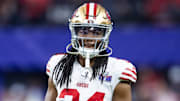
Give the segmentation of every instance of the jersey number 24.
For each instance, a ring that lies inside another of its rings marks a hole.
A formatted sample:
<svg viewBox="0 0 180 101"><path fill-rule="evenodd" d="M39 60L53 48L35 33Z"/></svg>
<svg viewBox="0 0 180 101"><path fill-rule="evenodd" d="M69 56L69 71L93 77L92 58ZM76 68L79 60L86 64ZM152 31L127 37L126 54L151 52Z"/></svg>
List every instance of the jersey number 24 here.
<svg viewBox="0 0 180 101"><path fill-rule="evenodd" d="M72 100L73 101L79 101L79 96L80 96L79 92L75 89L66 89L62 90L62 91L59 97L60 98L64 98L66 94L67 95L71 95L73 97ZM87 101L103 101L103 99L105 94L101 92L97 92L93 94Z"/></svg>

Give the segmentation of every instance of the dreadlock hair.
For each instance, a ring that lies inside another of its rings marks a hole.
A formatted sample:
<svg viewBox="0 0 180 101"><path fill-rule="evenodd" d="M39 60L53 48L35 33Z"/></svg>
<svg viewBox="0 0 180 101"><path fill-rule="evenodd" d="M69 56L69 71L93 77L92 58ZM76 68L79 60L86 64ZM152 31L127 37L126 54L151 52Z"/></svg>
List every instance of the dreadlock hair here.
<svg viewBox="0 0 180 101"><path fill-rule="evenodd" d="M58 63L55 67L54 71L53 72L53 77L56 81L57 85L61 85L59 86L62 87L62 85L66 84L67 89L68 87L68 86L71 81L71 76L73 68L73 65L75 61L78 57L78 55L75 55L67 53L65 55ZM91 80L95 78L96 78L96 76L100 74L101 75L103 75L105 73L107 65L108 57L109 56L104 56L102 57L96 57L95 60L96 61L92 67L93 72ZM78 51L73 48L71 48L72 53L73 52L75 52ZM104 54L108 53L105 51L103 51L99 54ZM103 80L102 81L103 83Z"/></svg>

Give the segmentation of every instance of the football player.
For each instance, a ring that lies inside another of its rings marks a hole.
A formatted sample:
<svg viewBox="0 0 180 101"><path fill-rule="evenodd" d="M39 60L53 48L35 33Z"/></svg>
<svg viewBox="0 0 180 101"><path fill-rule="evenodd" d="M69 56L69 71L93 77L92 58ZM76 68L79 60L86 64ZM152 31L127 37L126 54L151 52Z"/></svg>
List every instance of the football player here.
<svg viewBox="0 0 180 101"><path fill-rule="evenodd" d="M118 59L110 56L113 50L108 46L109 38L110 34L112 30L112 23L111 18L109 14L105 8L100 5L96 3L90 2L91 3L86 3L77 8L72 16L69 21L69 26L71 33L71 42L66 48L67 53L63 54L59 54L53 55L47 63L46 72L49 77L48 82L48 87L47 92L45 97L45 101L131 101L131 82L135 83L137 78L136 75L136 70L132 63L122 59Z"/></svg>

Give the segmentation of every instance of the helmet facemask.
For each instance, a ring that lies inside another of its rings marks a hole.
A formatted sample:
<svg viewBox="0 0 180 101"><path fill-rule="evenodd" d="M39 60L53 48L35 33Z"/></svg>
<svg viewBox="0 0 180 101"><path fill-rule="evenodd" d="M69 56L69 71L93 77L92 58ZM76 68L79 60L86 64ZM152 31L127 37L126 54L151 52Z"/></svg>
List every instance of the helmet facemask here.
<svg viewBox="0 0 180 101"><path fill-rule="evenodd" d="M74 23L70 23L69 25L71 32L72 37L71 41L72 43L72 47L78 51L78 53L84 57L86 57L88 54L90 59L96 56L99 56L99 53L107 49L109 40L109 36L112 29L112 26L110 25L105 25L101 24L101 25L94 24L90 24Z"/></svg>

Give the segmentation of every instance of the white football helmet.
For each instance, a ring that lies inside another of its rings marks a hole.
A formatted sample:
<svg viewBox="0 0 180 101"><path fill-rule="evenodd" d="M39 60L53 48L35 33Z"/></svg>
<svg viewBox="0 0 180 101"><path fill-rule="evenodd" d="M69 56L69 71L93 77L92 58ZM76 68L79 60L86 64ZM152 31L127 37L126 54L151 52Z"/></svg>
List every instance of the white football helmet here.
<svg viewBox="0 0 180 101"><path fill-rule="evenodd" d="M100 5L96 3L92 3L86 3L81 6L77 9L75 11L71 19L69 19L69 26L71 33L71 44L69 44L66 49L68 53L73 54L79 54L86 58L91 58L97 56L109 56L112 52L112 50L109 46L108 48L109 38L110 34L112 30L112 25L111 18L109 14L105 9L105 8ZM110 52L106 54L100 55L99 53L107 49L107 47L110 51ZM70 48L72 44L72 47L77 50L77 52L73 52L69 51L69 46ZM91 33L91 36L88 35L86 34Z"/></svg>

